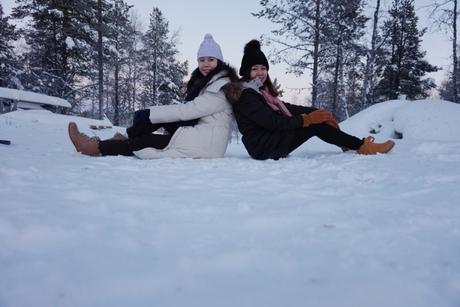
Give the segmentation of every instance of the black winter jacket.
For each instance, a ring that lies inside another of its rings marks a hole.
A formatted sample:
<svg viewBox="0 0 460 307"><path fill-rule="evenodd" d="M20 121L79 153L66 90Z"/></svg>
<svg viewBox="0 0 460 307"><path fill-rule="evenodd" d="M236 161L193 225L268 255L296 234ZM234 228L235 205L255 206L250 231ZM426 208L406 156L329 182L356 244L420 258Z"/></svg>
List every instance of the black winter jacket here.
<svg viewBox="0 0 460 307"><path fill-rule="evenodd" d="M239 100L233 104L233 108L239 131L242 135L242 141L246 149L252 158L260 160L269 159L278 159L287 156L290 152L291 145L295 134L295 130L302 128L303 122L302 118L300 114L313 112L317 108L311 108L284 103L293 116L291 117L280 114L273 110L266 102L264 97L254 90L249 88L244 89Z"/></svg>

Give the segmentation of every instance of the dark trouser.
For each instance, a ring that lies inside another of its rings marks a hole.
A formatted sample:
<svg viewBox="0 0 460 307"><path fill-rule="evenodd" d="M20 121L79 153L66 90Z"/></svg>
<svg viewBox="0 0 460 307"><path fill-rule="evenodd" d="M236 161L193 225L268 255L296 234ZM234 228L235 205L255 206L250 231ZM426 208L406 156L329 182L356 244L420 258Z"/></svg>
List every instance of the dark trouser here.
<svg viewBox="0 0 460 307"><path fill-rule="evenodd" d="M177 129L181 126L180 122L175 122L171 123L166 123L156 124L146 123L130 126L132 127L127 128L127 132L129 139L134 138L145 135L148 135L152 133L160 128L165 128L163 129L169 133L170 135L174 134Z"/></svg>
<svg viewBox="0 0 460 307"><path fill-rule="evenodd" d="M193 126L198 120L183 121L167 123L152 124L149 119L150 113L149 109L135 111L132 127L127 128L128 140L107 140L99 142L99 149L102 155L115 155L134 156L133 151L137 151L146 148L164 149L169 143L173 135L180 126ZM163 128L168 133L167 135L151 134L158 129Z"/></svg>
<svg viewBox="0 0 460 307"><path fill-rule="evenodd" d="M133 124L131 127L127 128L127 133L129 138L133 138L144 135L152 133L160 128L162 128L170 134L174 134L177 129L182 126L194 126L198 121L198 119L168 123L164 123L152 124L149 119L150 113L150 109L142 109L144 110L139 110L134 113Z"/></svg>
<svg viewBox="0 0 460 307"><path fill-rule="evenodd" d="M318 137L322 140L328 143L353 150L358 150L363 143L363 140L345 133L339 129L332 127L327 124L323 123L324 124L317 124L307 127L295 130L295 134L292 142L290 148L289 153L293 151L309 139L314 136Z"/></svg>
<svg viewBox="0 0 460 307"><path fill-rule="evenodd" d="M99 142L99 149L102 155L109 155L113 156L115 155L134 156L133 151L135 151L150 147L151 148L162 149L166 147L169 143L172 137L172 134L165 135L155 134L147 134L124 140L105 140Z"/></svg>

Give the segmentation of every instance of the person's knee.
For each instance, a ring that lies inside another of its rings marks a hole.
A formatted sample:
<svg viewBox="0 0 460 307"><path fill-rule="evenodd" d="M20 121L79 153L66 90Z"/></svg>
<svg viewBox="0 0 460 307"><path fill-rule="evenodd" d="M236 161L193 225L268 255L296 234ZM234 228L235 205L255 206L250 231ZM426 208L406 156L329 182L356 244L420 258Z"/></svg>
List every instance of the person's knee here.
<svg viewBox="0 0 460 307"><path fill-rule="evenodd" d="M142 123L146 123L146 122L150 123L150 118L149 120L150 114L150 109L143 109L141 110L135 111L133 121L133 126L141 125Z"/></svg>

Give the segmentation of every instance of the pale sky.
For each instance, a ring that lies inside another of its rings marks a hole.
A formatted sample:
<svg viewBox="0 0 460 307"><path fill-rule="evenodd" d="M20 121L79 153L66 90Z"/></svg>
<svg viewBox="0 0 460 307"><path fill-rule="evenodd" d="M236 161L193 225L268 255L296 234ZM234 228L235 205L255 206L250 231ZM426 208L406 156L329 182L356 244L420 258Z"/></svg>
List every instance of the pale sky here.
<svg viewBox="0 0 460 307"><path fill-rule="evenodd" d="M230 1L216 0L196 0L192 1L164 0L149 1L141 0L127 0L128 3L134 5L134 10L144 22L144 28L148 25L149 14L154 6L158 7L163 13L170 24L170 31L179 30L181 43L178 47L182 60L188 59L190 72L196 67L196 53L205 33L211 33L222 48L225 60L238 70L240 65L243 50L245 43L254 38L258 38L263 34L268 34L273 27L270 22L253 17L250 13L258 11L260 7L258 0L234 0ZM428 32L424 37L422 47L427 53L426 59L432 64L441 67L445 70L430 75L438 82L444 79L449 68L451 49L451 45L448 39L448 34L437 32ZM291 74L285 75L286 66L281 64L270 65L270 74L273 78L277 77L284 88L297 88L309 86L311 72L307 70L304 75L298 77ZM420 17L419 28L430 26L424 6L431 4L432 0L416 0L417 13ZM302 104L303 97L308 91L298 97L297 91L287 91L284 100ZM10 13L11 8L14 4L14 0L1 0L6 14ZM382 0L382 11L386 11L392 0ZM262 47L263 51L268 55L268 47Z"/></svg>

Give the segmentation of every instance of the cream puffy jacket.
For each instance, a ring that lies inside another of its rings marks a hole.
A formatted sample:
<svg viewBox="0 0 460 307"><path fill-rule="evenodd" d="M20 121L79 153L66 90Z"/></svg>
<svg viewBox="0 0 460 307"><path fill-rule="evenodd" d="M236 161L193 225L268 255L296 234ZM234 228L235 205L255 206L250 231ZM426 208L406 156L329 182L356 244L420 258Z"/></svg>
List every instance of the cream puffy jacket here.
<svg viewBox="0 0 460 307"><path fill-rule="evenodd" d="M226 98L222 87L231 81L227 77L222 78L223 72L213 77L208 84L195 99L184 104L157 106L150 107L150 121L154 124L189 120L199 118L198 124L192 126L180 127L174 134L170 142L167 147L163 149L147 148L133 152L136 156L142 159L171 158L219 158L223 157L226 150L230 135L230 126L233 119L232 107Z"/></svg>

